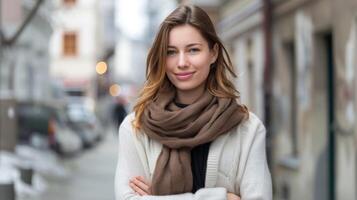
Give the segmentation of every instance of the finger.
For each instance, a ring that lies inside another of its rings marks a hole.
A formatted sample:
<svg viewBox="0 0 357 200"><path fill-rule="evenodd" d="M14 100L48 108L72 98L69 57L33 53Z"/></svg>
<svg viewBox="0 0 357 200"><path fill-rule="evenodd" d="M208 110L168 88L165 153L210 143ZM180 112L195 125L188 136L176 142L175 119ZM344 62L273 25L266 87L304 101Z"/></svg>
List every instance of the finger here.
<svg viewBox="0 0 357 200"><path fill-rule="evenodd" d="M147 185L151 185L150 184L148 180L147 182L143 176L137 176L134 178L136 178L141 181Z"/></svg>
<svg viewBox="0 0 357 200"><path fill-rule="evenodd" d="M233 193L227 193L227 199L230 200L240 200L240 197L237 195Z"/></svg>
<svg viewBox="0 0 357 200"><path fill-rule="evenodd" d="M143 176L137 176L136 178L144 183L149 186L151 185L148 181L147 182Z"/></svg>
<svg viewBox="0 0 357 200"><path fill-rule="evenodd" d="M132 181L135 185L139 187L146 192L150 191L149 190L149 185L148 185L142 181L135 177L132 179Z"/></svg>
<svg viewBox="0 0 357 200"><path fill-rule="evenodd" d="M138 177L134 177L131 181L138 187L140 188L147 193L149 193L149 188L150 186L145 183L137 178Z"/></svg>
<svg viewBox="0 0 357 200"><path fill-rule="evenodd" d="M149 188L150 184L149 186L149 183L142 178L136 177L135 177L132 179L135 184L143 189Z"/></svg>
<svg viewBox="0 0 357 200"><path fill-rule="evenodd" d="M135 194L136 193L140 195L140 196L147 195L148 195L146 192L132 182L128 185L134 190Z"/></svg>
<svg viewBox="0 0 357 200"><path fill-rule="evenodd" d="M138 180L145 184L144 188L141 189L143 189L150 195L151 194L150 191L151 184L148 180L147 182L143 176L139 176L135 178L139 179Z"/></svg>

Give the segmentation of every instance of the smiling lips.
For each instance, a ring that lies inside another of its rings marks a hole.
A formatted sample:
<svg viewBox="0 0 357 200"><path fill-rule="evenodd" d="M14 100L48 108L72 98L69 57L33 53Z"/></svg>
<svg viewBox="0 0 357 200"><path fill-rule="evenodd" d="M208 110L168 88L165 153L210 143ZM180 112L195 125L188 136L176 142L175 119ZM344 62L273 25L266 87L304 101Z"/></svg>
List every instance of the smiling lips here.
<svg viewBox="0 0 357 200"><path fill-rule="evenodd" d="M175 73L175 77L176 76L178 80L183 81L187 80L191 78L193 76L194 72L184 72L180 73Z"/></svg>

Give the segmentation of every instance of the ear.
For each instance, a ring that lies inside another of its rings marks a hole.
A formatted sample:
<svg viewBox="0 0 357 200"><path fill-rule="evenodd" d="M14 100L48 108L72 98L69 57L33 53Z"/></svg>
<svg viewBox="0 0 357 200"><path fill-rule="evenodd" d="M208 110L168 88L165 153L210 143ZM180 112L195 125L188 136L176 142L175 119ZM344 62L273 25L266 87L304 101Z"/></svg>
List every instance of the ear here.
<svg viewBox="0 0 357 200"><path fill-rule="evenodd" d="M212 65L215 61L216 62L218 56L218 52L219 48L218 49L218 44L216 44L218 43L214 44L213 48L211 50L211 63Z"/></svg>

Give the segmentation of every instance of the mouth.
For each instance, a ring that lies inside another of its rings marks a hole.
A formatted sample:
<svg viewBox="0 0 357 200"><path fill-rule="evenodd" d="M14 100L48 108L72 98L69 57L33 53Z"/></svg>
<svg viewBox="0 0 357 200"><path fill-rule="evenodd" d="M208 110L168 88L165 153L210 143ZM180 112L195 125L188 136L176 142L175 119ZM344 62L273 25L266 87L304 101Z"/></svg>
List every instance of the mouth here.
<svg viewBox="0 0 357 200"><path fill-rule="evenodd" d="M193 76L194 72L184 72L182 73L175 73L175 75L177 79L182 81L187 80L191 78Z"/></svg>

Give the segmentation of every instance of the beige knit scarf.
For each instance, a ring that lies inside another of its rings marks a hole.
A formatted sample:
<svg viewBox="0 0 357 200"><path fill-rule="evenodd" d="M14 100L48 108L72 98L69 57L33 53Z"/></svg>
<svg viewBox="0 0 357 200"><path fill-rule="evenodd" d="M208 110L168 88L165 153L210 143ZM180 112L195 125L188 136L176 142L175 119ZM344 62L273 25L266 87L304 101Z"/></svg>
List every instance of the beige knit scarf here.
<svg viewBox="0 0 357 200"><path fill-rule="evenodd" d="M245 111L246 107L238 104L235 99L225 98L219 98L212 95L207 91L194 103L184 108L179 108L174 103L175 91L169 91L161 92L158 98L150 103L146 109L142 118L141 117L143 131L147 134L149 138L156 140L162 144L163 148L158 158L151 185L151 193L154 195L167 195L191 192L193 184L191 166L191 156L190 152L193 147L215 140L219 136L227 132L242 122L248 115Z"/></svg>

